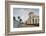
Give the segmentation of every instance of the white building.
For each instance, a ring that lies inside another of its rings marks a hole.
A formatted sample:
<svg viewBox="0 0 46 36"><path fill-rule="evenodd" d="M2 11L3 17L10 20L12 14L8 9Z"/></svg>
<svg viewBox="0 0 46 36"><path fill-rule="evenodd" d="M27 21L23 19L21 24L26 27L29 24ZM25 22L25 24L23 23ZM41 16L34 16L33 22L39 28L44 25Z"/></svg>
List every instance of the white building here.
<svg viewBox="0 0 46 36"><path fill-rule="evenodd" d="M39 16L38 16L33 12L31 12L27 15L29 15L29 17L27 21L26 20L26 24L39 24Z"/></svg>

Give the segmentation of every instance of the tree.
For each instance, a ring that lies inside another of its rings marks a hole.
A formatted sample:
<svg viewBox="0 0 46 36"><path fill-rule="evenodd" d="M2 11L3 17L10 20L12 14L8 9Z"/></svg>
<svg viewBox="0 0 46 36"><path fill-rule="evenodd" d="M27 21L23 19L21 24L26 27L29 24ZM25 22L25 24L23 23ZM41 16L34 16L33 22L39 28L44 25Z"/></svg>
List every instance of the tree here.
<svg viewBox="0 0 46 36"><path fill-rule="evenodd" d="M16 20L14 15L13 20L13 24L15 24L15 20Z"/></svg>
<svg viewBox="0 0 46 36"><path fill-rule="evenodd" d="M20 23L22 20L23 19L20 19Z"/></svg>
<svg viewBox="0 0 46 36"><path fill-rule="evenodd" d="M14 15L13 20L15 21L16 20Z"/></svg>
<svg viewBox="0 0 46 36"><path fill-rule="evenodd" d="M17 26L20 27L21 26L22 20L19 15L18 17L20 24Z"/></svg>
<svg viewBox="0 0 46 36"><path fill-rule="evenodd" d="M18 18L21 24L22 19L21 19L19 15Z"/></svg>
<svg viewBox="0 0 46 36"><path fill-rule="evenodd" d="M20 23L20 16L18 16L18 20Z"/></svg>
<svg viewBox="0 0 46 36"><path fill-rule="evenodd" d="M18 16L18 19L20 19L20 16Z"/></svg>

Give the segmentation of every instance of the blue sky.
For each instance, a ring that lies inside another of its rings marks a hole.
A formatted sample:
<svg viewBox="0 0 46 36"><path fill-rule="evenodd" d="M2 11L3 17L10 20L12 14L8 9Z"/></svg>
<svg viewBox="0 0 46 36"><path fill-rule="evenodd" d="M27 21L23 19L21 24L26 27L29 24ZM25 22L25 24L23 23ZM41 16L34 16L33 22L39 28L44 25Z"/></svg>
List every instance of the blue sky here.
<svg viewBox="0 0 46 36"><path fill-rule="evenodd" d="M39 14L39 9L37 8L38 9L31 8L33 9L29 8L13 8L13 16L15 16L18 21L17 17L20 16L20 18L24 21L26 21L27 20L29 16L28 15L29 12L33 12L36 13L37 17Z"/></svg>

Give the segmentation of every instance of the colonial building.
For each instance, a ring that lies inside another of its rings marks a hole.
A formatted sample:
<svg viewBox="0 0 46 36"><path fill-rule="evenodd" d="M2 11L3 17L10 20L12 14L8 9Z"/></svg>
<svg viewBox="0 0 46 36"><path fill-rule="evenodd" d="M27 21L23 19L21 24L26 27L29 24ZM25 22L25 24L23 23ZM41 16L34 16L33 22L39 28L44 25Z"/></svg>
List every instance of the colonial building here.
<svg viewBox="0 0 46 36"><path fill-rule="evenodd" d="M27 15L29 15L29 17L27 21L24 23L29 24L39 24L39 16L38 16L33 12L31 12Z"/></svg>

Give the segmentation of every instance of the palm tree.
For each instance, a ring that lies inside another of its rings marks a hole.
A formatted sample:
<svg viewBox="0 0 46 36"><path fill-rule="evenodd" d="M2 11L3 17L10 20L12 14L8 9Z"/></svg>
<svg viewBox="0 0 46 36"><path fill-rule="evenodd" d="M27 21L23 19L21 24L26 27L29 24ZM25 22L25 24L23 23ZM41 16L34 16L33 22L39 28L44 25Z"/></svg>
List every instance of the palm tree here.
<svg viewBox="0 0 46 36"><path fill-rule="evenodd" d="M22 20L19 15L18 17L20 24L17 26L20 27L21 26Z"/></svg>
<svg viewBox="0 0 46 36"><path fill-rule="evenodd" d="M23 19L20 19L20 23L22 20Z"/></svg>
<svg viewBox="0 0 46 36"><path fill-rule="evenodd" d="M14 15L13 20L13 26L15 24L15 20L16 20Z"/></svg>
<svg viewBox="0 0 46 36"><path fill-rule="evenodd" d="M19 15L18 17L18 18L21 23L22 20Z"/></svg>
<svg viewBox="0 0 46 36"><path fill-rule="evenodd" d="M16 20L14 15L13 20L15 21Z"/></svg>
<svg viewBox="0 0 46 36"><path fill-rule="evenodd" d="M20 16L18 16L18 21L20 21Z"/></svg>
<svg viewBox="0 0 46 36"><path fill-rule="evenodd" d="M20 19L20 16L18 16L18 19Z"/></svg>

